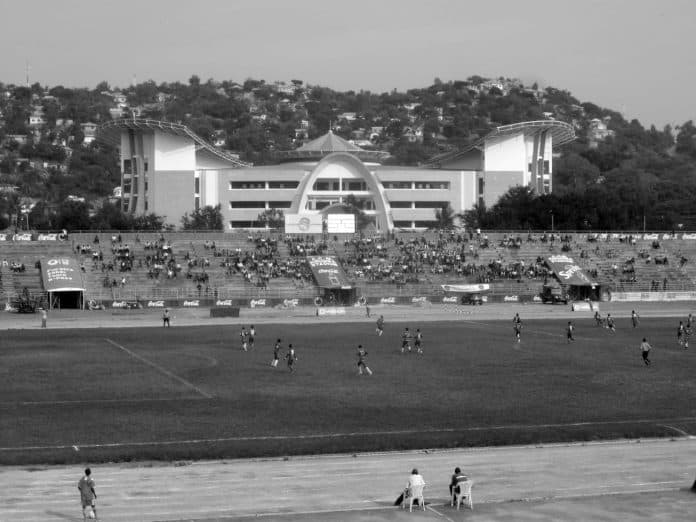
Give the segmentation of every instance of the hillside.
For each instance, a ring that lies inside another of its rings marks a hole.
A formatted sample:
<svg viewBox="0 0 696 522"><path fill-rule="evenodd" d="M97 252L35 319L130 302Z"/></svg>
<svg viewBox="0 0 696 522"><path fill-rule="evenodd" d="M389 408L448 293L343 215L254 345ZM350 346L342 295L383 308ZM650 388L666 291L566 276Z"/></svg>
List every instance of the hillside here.
<svg viewBox="0 0 696 522"><path fill-rule="evenodd" d="M274 151L293 149L331 129L362 147L390 151L389 163L414 166L434 155L471 144L496 126L527 120L556 119L573 124L579 139L560 150L554 166L554 195L534 199L528 194L511 194L506 203L517 209L513 216L503 208L478 209L468 217L470 222L493 227L520 228L546 228L552 212L557 227L578 229L635 228L665 229L696 226L696 215L690 207L696 193L696 129L690 120L676 129L646 129L636 120L628 121L618 112L575 99L567 90L524 85L516 80L473 77L460 81L434 81L432 85L403 92L340 92L296 80L268 83L262 80L202 82L194 75L187 84L146 82L120 90L103 82L92 88L0 85L0 229L29 219L32 228L114 228L135 226L107 202L120 181L116 150L94 141L96 124L115 118L133 116L181 122L218 147L224 148L257 165L274 163Z"/></svg>

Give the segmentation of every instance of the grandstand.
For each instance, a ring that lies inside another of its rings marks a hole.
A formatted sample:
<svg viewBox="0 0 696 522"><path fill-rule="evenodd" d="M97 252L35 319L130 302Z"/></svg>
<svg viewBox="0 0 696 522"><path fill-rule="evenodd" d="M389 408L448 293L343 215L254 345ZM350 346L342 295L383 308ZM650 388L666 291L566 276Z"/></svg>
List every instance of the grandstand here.
<svg viewBox="0 0 696 522"><path fill-rule="evenodd" d="M302 300L309 304L317 297L327 297L326 291L318 286L305 261L307 255L317 254L337 257L354 289L354 301L377 302L386 297L425 298L435 302L445 296L442 285L489 284L492 297L537 296L544 283L554 277L545 260L552 255L565 254L573 258L602 290L602 299L610 299L615 292L663 292L694 291L696 287L696 242L687 234L564 234L491 232L476 234L453 232L364 237L349 235L288 235L256 232L234 233L85 233L71 234L69 241L6 241L2 244L1 295L7 304L26 293L39 302L46 298L38 263L42 258L71 257L81 269L85 287L84 300L86 304L107 305L113 301L164 301L205 300L212 306L219 300L234 300L238 306L248 306L251 300Z"/></svg>

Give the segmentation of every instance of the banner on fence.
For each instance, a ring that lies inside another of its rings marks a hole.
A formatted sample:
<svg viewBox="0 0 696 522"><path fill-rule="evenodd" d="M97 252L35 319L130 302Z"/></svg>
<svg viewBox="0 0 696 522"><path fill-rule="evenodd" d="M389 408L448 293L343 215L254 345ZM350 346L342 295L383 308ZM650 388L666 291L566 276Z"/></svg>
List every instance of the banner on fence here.
<svg viewBox="0 0 696 522"><path fill-rule="evenodd" d="M441 285L444 291L448 292L457 293L475 293L482 292L490 290L490 284L464 284L452 285L448 284L446 285Z"/></svg>
<svg viewBox="0 0 696 522"><path fill-rule="evenodd" d="M692 291L673 291L667 292L662 291L658 292L611 292L611 301L622 302L664 302L687 301L696 301L696 292Z"/></svg>
<svg viewBox="0 0 696 522"><path fill-rule="evenodd" d="M323 223L321 214L285 214L285 234L321 234L323 231Z"/></svg>

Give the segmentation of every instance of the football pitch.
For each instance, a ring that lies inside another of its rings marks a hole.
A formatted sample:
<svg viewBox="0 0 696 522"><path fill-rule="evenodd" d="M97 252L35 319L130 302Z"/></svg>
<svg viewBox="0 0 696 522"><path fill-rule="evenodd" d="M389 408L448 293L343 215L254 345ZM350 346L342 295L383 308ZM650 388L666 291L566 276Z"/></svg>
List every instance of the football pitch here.
<svg viewBox="0 0 696 522"><path fill-rule="evenodd" d="M566 343L565 320L525 320L520 344L515 341L511 320L387 323L383 337L377 337L373 323L305 324L258 324L255 347L246 353L240 349L239 325L160 328L120 328L4 331L0 347L0 464L103 462L150 459L173 460L441 448L695 434L696 430L696 362L695 347L685 350L675 342L678 319L643 319L635 330L628 319L618 319L616 334L595 326L592 320L576 320L575 343ZM405 326L424 331L424 354L400 353L400 334ZM298 359L292 374L282 358L277 368L270 367L276 338L294 345ZM366 347L373 376L358 376L356 350L358 343ZM653 346L651 367L643 365L638 344L645 335Z"/></svg>

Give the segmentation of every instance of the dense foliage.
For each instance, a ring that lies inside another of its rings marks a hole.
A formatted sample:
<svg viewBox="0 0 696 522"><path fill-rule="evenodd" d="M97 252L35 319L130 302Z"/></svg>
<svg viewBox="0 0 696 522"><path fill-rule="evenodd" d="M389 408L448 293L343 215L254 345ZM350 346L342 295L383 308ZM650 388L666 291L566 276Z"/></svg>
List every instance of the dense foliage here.
<svg viewBox="0 0 696 522"><path fill-rule="evenodd" d="M436 78L431 86L399 92L338 91L293 80L287 83L248 79L242 83L209 80L205 82L193 75L187 83L157 83L150 81L118 90L103 82L93 89L79 88L0 85L0 227L21 226L28 220L31 228L116 228L157 225L162 220L156 216L136 221L121 214L111 193L119 183L118 157L114 148L95 141L85 145L86 123L100 123L119 116L137 116L183 123L207 140L238 154L241 159L258 164L273 163L275 151L292 149L332 128L335 133L364 147L390 151L392 164L415 165L439 153L469 145L498 125L552 117L573 124L579 139L563 147L554 159L554 195L538 197L517 188L490 209L477 208L467 215L467 221L494 228L550 228L552 214L557 228L590 229L649 228L696 227L696 215L691 207L696 193L696 128L691 120L676 128L645 128L636 120L628 121L617 112L577 100L567 91L551 88L541 89L504 78L493 80L472 76L466 80L444 82ZM444 226L450 226L450 214L438 216ZM599 137L593 133L599 123L607 132ZM196 213L191 210L188 226L196 226ZM31 117L38 114L43 118L40 124L32 123Z"/></svg>

